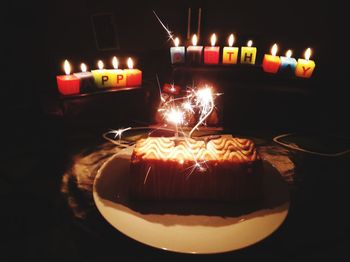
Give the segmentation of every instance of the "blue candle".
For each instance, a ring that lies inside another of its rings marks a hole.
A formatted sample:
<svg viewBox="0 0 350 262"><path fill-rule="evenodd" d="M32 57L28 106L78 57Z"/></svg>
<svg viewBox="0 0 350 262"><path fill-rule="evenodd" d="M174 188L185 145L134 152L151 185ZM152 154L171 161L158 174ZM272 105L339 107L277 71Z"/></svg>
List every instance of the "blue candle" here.
<svg viewBox="0 0 350 262"><path fill-rule="evenodd" d="M183 46L179 46L179 39L177 36L174 41L175 47L171 47L170 49L171 61L172 64L180 64L185 62L185 47Z"/></svg>
<svg viewBox="0 0 350 262"><path fill-rule="evenodd" d="M297 63L296 59L291 57L292 56L292 52L293 51L289 50L286 52L286 56L281 56L280 59L281 63L280 66L280 71L284 71L288 70L292 72L294 72L294 71L296 67Z"/></svg>

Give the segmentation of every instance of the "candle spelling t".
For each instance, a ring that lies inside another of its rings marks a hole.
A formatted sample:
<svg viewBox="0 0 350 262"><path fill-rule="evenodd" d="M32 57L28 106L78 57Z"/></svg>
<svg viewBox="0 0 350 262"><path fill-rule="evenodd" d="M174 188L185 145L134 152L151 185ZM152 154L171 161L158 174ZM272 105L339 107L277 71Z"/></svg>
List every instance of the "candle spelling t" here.
<svg viewBox="0 0 350 262"><path fill-rule="evenodd" d="M233 47L234 40L234 36L232 33L229 37L228 42L229 46L223 48L223 64L236 64L237 62L238 52L239 48L237 47Z"/></svg>
<svg viewBox="0 0 350 262"><path fill-rule="evenodd" d="M74 75L71 75L71 67L67 59L64 62L64 70L66 75L60 75L56 77L58 89L61 94L63 95L67 95L78 94L80 91L80 82L79 78Z"/></svg>

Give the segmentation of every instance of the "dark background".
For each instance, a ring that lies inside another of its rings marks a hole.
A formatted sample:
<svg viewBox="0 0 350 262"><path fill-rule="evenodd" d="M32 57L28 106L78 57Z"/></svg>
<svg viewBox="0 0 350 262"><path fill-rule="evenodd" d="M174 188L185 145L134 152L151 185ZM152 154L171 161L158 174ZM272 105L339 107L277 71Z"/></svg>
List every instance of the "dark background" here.
<svg viewBox="0 0 350 262"><path fill-rule="evenodd" d="M347 127L346 85L340 83L345 74L345 64L347 53L342 47L345 41L342 37L343 17L339 11L343 9L341 5L325 1L229 1L155 1L139 2L77 0L79 1L54 1L49 3L33 1L29 3L8 2L9 11L5 12L4 43L9 47L3 50L7 59L5 72L11 76L7 78L10 88L6 88L4 94L4 103L9 120L19 123L23 112L33 112L35 116L52 112L52 108L46 108L53 103L45 97L57 98L56 75L62 74L62 61L69 58L75 71L79 71L79 64L83 61L87 63L91 69L96 68L97 59L103 59L106 64L115 54L123 61L129 55L137 59L137 66L143 70L144 79L154 79L157 74L162 82L172 81L169 52L169 48L172 44L152 12L153 9L171 30L184 41L187 27L187 8L192 7L192 34L196 29L196 14L198 7L202 7L201 44L206 45L212 32L216 32L219 37L219 44L224 47L228 34L234 31L237 41L236 46L245 45L248 39L253 39L258 49L257 64L261 63L264 52L268 54L272 44L278 42L281 54L291 47L295 58L303 57L304 50L310 46L313 51L312 58L316 63L316 68L313 78L309 81L285 81L278 87L280 95L289 90L288 85L311 96L306 97L295 95L295 100L285 101L279 97L268 95L272 100L262 105L259 91L243 96L241 100L255 101L250 105L251 114L247 115L258 128L262 126L258 119L270 119L271 129L316 129L328 132L344 132ZM114 20L110 24L107 17L103 23L95 23L97 27L94 32L94 23L96 15L101 15L109 13ZM225 104L228 113L240 111L240 104L235 108ZM283 120L283 116L290 116L295 120L286 125ZM276 118L271 117L277 107L283 112ZM97 46L102 44L106 47L115 46L114 50L102 50ZM262 82L267 85L276 80L268 77ZM246 72L251 83L256 76ZM261 79L256 79L256 86L262 83ZM19 76L14 68L21 68ZM104 127L112 124L105 120ZM280 104L285 104L281 110Z"/></svg>
<svg viewBox="0 0 350 262"><path fill-rule="evenodd" d="M171 45L164 30L157 21L152 11L153 9L177 36L185 39L187 26L187 8L191 6L194 18L197 7L202 7L202 45L207 44L211 32L217 32L221 46L226 45L226 36L235 31L238 46L242 46L251 38L258 49L257 65L254 70L243 68L229 76L213 75L224 92L225 128L238 134L270 137L283 132L306 132L349 135L347 83L342 84L346 76L346 50L345 9L341 4L329 1L145 1L102 1L86 0L64 1L28 2L7 1L3 10L2 35L2 62L4 66L2 92L4 147L3 167L1 181L2 228L0 238L5 244L1 246L0 258L15 259L55 260L57 256L61 259L89 260L84 255L84 247L77 248L67 227L53 229L56 224L65 224L67 218L57 206L60 180L69 160L70 154L83 147L85 142L100 136L103 131L122 126L152 123L154 106L157 102L156 73L162 82L172 81L173 69L170 64L169 49ZM64 59L69 59L75 68L84 60L92 69L99 58L108 61L114 54L123 59L129 56L137 57L137 67L143 70L144 85L142 90L73 100L62 99L58 96L55 76L62 73L61 65ZM308 197L303 207L310 213L305 227L301 218L296 219L307 232L304 240L297 244L297 235L293 238L294 244L278 253L279 258L297 259L327 256L331 258L345 252L348 226L340 223L336 227L344 227L344 233L324 235L319 232L326 228L311 227L314 208L309 206L317 199L322 190L313 188L298 196L300 204ZM259 67L263 54L269 52L271 45L276 42L280 45L282 55L288 47L293 49L295 58L302 57L305 49L310 46L313 50L312 59L317 63L312 79L299 79L261 74ZM100 27L95 38L92 20L96 15L111 13L116 26ZM323 170L332 170L332 165L322 166L317 158L311 160L317 169L309 169L316 175L300 188L312 185L318 174L324 178ZM106 44L115 42L116 50L100 50L97 45L98 40ZM333 219L325 231L330 233L332 226L339 220ZM345 188L341 188L341 200L348 198ZM327 212L327 218L344 215L340 213ZM342 179L332 185L335 193ZM328 189L326 180L322 180L322 189ZM314 235L323 236L322 241L313 239ZM238 256L244 258L249 250ZM322 204L318 203L317 208L323 209ZM197 28L193 22L192 31ZM342 174L348 172L342 168Z"/></svg>

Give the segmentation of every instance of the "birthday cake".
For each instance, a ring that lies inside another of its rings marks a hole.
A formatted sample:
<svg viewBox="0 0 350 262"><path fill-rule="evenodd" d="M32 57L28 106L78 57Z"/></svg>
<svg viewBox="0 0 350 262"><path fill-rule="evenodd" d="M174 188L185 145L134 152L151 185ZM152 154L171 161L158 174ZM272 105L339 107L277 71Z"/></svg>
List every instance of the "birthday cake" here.
<svg viewBox="0 0 350 262"><path fill-rule="evenodd" d="M262 161L254 144L251 140L226 136L213 136L202 139L167 137L149 137L138 141L132 153L130 171L130 197L135 200L216 200L234 202L248 201L257 199L261 196L262 188Z"/></svg>

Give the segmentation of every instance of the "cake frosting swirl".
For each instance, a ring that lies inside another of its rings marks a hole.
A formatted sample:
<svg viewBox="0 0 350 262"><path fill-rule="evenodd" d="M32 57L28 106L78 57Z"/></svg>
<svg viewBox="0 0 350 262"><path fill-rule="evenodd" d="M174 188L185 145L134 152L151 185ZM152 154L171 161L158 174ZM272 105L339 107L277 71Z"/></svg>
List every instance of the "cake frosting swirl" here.
<svg viewBox="0 0 350 262"><path fill-rule="evenodd" d="M194 161L198 160L205 161L212 161L210 160L221 161L248 162L253 162L259 157L256 151L254 143L251 140L247 139L228 137L221 137L214 139L212 139L207 142L203 140L197 140L189 138L178 140L173 138L165 137L158 138L154 137L148 137L148 138L140 140L135 147L134 153L144 159L165 160L173 160L181 162L186 161Z"/></svg>

